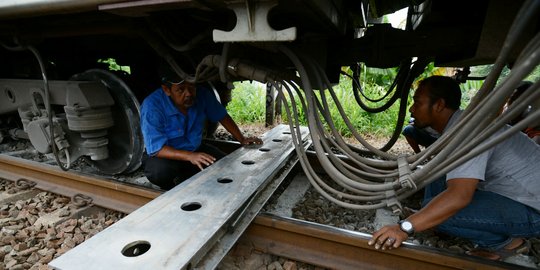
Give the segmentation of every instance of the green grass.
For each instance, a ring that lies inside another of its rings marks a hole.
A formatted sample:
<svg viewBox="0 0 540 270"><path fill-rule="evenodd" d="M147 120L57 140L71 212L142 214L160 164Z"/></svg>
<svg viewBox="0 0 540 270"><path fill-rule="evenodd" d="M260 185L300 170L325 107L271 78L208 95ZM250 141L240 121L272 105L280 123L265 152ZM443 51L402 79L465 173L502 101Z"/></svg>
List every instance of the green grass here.
<svg viewBox="0 0 540 270"><path fill-rule="evenodd" d="M384 112L375 114L366 112L359 107L354 98L350 78L342 77L341 83L333 88L347 116L357 131L366 135L366 133L378 136L387 136L391 135L394 129L397 119L399 104L397 103ZM264 123L265 119L265 108L266 86L262 84L251 83L247 82L237 82L232 92L232 101L228 104L227 108L232 118L240 124L257 123ZM335 103L331 98L329 94L326 95L334 124L342 136L348 137L352 134L340 115ZM370 85L366 89L367 94L374 98L382 94L386 88L380 86ZM300 119L302 125L307 125L305 118ZM286 114L283 110L283 121L286 122Z"/></svg>
<svg viewBox="0 0 540 270"><path fill-rule="evenodd" d="M244 82L237 82L232 92L232 99L227 106L228 112L235 121L240 124L259 123L265 123L265 106L266 88L265 84Z"/></svg>

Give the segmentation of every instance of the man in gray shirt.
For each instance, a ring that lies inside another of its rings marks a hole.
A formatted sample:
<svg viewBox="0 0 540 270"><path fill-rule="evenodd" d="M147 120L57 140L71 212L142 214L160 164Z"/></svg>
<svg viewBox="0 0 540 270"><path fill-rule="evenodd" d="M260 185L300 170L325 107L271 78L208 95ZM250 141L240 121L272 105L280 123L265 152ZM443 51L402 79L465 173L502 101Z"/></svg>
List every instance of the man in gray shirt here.
<svg viewBox="0 0 540 270"><path fill-rule="evenodd" d="M424 204L423 208L398 224L386 226L375 232L369 244L382 249L399 247L412 233L434 228L450 235L467 238L480 248L469 253L490 259L498 260L524 250L527 243L525 237L540 236L540 168L540 146L519 132L509 138L451 171L446 175L446 179L435 181L426 187ZM430 127L442 134L455 124L461 113L459 106L460 89L458 83L449 77L433 76L422 81L415 92L413 104L410 111L415 120L415 125L420 128Z"/></svg>

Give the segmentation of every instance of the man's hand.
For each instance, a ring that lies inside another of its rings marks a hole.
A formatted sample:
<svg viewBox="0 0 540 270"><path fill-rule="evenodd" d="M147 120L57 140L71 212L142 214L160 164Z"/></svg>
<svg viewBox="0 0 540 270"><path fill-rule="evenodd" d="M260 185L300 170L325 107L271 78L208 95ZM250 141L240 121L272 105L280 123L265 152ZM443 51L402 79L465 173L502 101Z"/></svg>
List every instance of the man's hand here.
<svg viewBox="0 0 540 270"><path fill-rule="evenodd" d="M244 138L241 142L240 141L241 145L251 145L255 144L259 145L262 144L262 140L260 138L254 137L246 137L248 138Z"/></svg>
<svg viewBox="0 0 540 270"><path fill-rule="evenodd" d="M400 229L399 225L388 225L375 232L372 237L368 243L368 245L373 246L374 244L375 249L380 249L385 250L387 249L398 248L404 240L405 241L408 237L408 235Z"/></svg>
<svg viewBox="0 0 540 270"><path fill-rule="evenodd" d="M414 227L417 232L432 228L442 223L460 210L464 208L471 202L479 180L471 178L459 178L455 179L451 179L447 181L447 189L439 194L429 202L426 206L406 219L413 223ZM373 234L372 238L367 244L374 245L376 249L387 249L399 247L403 241L407 239L408 235L400 229L399 224L384 227Z"/></svg>
<svg viewBox="0 0 540 270"><path fill-rule="evenodd" d="M215 162L216 158L210 155L203 152L193 152L190 156L189 160L192 164L196 166L201 170L205 169L203 168L209 166Z"/></svg>

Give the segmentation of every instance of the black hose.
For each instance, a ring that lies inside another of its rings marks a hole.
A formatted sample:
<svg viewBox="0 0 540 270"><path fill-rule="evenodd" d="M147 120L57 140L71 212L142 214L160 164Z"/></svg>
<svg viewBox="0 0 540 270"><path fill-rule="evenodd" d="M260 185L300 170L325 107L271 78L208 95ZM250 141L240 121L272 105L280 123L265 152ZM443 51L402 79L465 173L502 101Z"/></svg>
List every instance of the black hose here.
<svg viewBox="0 0 540 270"><path fill-rule="evenodd" d="M355 78L359 76L359 70L357 71L353 69L354 74L353 75L352 85L353 87L353 92L355 99L359 106L367 112L372 113L378 113L386 110L395 103L399 96L397 91L391 91L400 83L398 82L406 78L406 74L410 71L410 61L406 61L401 64L397 75L392 84L389 88L387 92L381 100L387 97L389 93L393 92L392 97L386 103L379 107L375 108L370 107L361 100L359 93L362 93L363 96L366 97L359 82ZM371 102L376 102L375 100Z"/></svg>
<svg viewBox="0 0 540 270"><path fill-rule="evenodd" d="M410 93L410 88L415 78L419 76L422 73L429 62L427 59L420 59L415 62L412 69L410 69L405 79L398 82L397 91L401 93L400 100L400 107L395 129L391 138L380 150L385 152L392 148L398 139L401 133L407 110L409 91Z"/></svg>

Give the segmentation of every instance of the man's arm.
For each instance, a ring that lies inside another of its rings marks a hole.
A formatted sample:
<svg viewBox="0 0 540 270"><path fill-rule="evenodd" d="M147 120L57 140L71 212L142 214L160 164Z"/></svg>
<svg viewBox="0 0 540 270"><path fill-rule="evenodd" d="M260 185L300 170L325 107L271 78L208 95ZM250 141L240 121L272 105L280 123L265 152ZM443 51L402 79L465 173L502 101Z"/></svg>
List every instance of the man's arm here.
<svg viewBox="0 0 540 270"><path fill-rule="evenodd" d="M252 137L247 137L249 138L244 137L242 133L239 129L237 125L231 117L227 114L225 116L220 122L227 131L238 141L243 145L256 144L262 144L262 140L260 138Z"/></svg>
<svg viewBox="0 0 540 270"><path fill-rule="evenodd" d="M411 147L415 153L420 153L421 151L417 142L412 138L408 136L405 136L406 140Z"/></svg>
<svg viewBox="0 0 540 270"><path fill-rule="evenodd" d="M183 150L176 149L172 147L168 146L164 146L156 153L156 157L168 159L180 160L184 161L188 161L199 168L201 170L203 170L205 166L209 166L215 162L216 158L206 153L200 152L194 152Z"/></svg>
<svg viewBox="0 0 540 270"><path fill-rule="evenodd" d="M460 210L466 207L471 201L475 192L479 179L462 178L460 179L452 179L447 182L447 189L434 198L431 202L419 211L406 219L413 224L415 231L422 231L437 226L455 214ZM408 238L408 235L400 229L399 225L389 225L382 228L373 234L372 238L369 242L370 245L375 245L376 249L396 248L400 246L402 242ZM396 239L394 241L385 241L390 238Z"/></svg>
<svg viewBox="0 0 540 270"><path fill-rule="evenodd" d="M416 231L422 231L431 228L440 224L468 205L471 201L476 190L479 180L475 179L461 178L463 179L452 179L447 182L447 189L434 198L429 204L420 211L412 215L407 219L415 226Z"/></svg>

